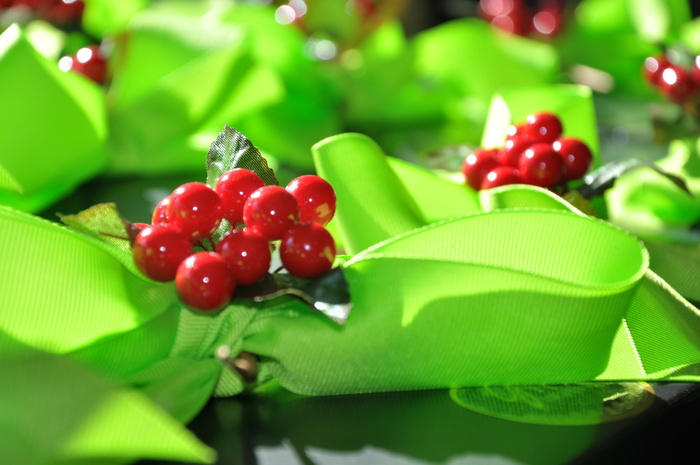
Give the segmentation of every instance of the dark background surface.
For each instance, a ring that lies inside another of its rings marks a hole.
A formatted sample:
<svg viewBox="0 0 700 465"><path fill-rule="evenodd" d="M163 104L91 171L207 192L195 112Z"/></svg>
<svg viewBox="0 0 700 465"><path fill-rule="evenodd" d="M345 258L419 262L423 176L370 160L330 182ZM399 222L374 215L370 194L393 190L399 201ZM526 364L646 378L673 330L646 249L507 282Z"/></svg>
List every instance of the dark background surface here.
<svg viewBox="0 0 700 465"><path fill-rule="evenodd" d="M695 463L696 424L700 408L700 395L695 385L680 383L654 386L656 394L630 417L621 414L612 421L596 425L545 425L506 420L468 410L454 403L446 391L422 391L297 399L288 403L250 396L213 400L189 426L203 441L218 450L220 465L269 465L280 464L327 465L350 464L387 465L425 465L432 464L537 465L650 464ZM172 462L144 461L139 465L164 465Z"/></svg>

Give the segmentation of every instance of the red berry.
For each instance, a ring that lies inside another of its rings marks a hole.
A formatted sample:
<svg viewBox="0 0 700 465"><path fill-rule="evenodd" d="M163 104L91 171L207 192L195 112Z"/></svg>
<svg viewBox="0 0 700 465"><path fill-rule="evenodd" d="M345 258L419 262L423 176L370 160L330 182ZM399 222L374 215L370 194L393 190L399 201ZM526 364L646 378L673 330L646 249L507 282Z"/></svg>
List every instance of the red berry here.
<svg viewBox="0 0 700 465"><path fill-rule="evenodd" d="M543 37L553 37L559 34L562 28L562 12L556 8L542 8L532 16L532 31Z"/></svg>
<svg viewBox="0 0 700 465"><path fill-rule="evenodd" d="M187 237L179 231L171 227L163 225L152 225L144 228L138 233L132 246L134 263L141 272L150 279L163 282L174 280L178 265L192 253L192 246Z"/></svg>
<svg viewBox="0 0 700 465"><path fill-rule="evenodd" d="M156 206L152 214L151 223L154 224L167 224L167 207L170 202L170 197L166 197L160 201Z"/></svg>
<svg viewBox="0 0 700 465"><path fill-rule="evenodd" d="M271 185L262 187L253 192L244 205L243 213L245 225L269 241L281 239L290 229L299 223L300 215L299 205L293 195L280 186Z"/></svg>
<svg viewBox="0 0 700 465"><path fill-rule="evenodd" d="M315 278L324 274L330 270L335 259L336 253L335 243L330 233L321 225L314 223L304 223L292 229L284 236L280 245L280 257L283 265L290 273L300 278L309 279Z"/></svg>
<svg viewBox="0 0 700 465"><path fill-rule="evenodd" d="M658 55L647 57L644 62L642 71L645 79L653 85L658 85L659 80L661 79L661 75L664 69L670 65L670 63L664 54L658 54Z"/></svg>
<svg viewBox="0 0 700 465"><path fill-rule="evenodd" d="M243 222L243 206L248 197L256 190L265 185L263 180L253 171L241 168L236 168L221 175L215 185L214 190L220 195L224 210L224 217L234 226Z"/></svg>
<svg viewBox="0 0 700 465"><path fill-rule="evenodd" d="M505 185L518 184L522 184L523 181L518 170L510 166L498 166L488 173L485 177L480 188L483 190Z"/></svg>
<svg viewBox="0 0 700 465"><path fill-rule="evenodd" d="M516 10L520 10L524 8L524 2L521 0L479 0L478 5L478 13L484 18L489 20L498 15L507 15Z"/></svg>
<svg viewBox="0 0 700 465"><path fill-rule="evenodd" d="M530 31L530 12L524 8L511 11L509 14L498 15L490 20L491 25L500 30L508 34L523 36L527 35Z"/></svg>
<svg viewBox="0 0 700 465"><path fill-rule="evenodd" d="M517 168L522 154L526 149L536 142L527 134L521 130L514 134L507 137L503 147L496 155L495 157L499 164Z"/></svg>
<svg viewBox="0 0 700 465"><path fill-rule="evenodd" d="M511 34L526 35L529 31L529 26L530 14L525 3L521 0L480 0L478 6L478 11L480 16L488 21L495 27L507 33Z"/></svg>
<svg viewBox="0 0 700 465"><path fill-rule="evenodd" d="M483 179L485 175L499 164L494 157L498 153L498 149L477 148L474 152L467 156L462 165L462 172L465 177L466 183L475 190L479 190Z"/></svg>
<svg viewBox="0 0 700 465"><path fill-rule="evenodd" d="M335 212L336 206L336 195L331 185L321 177L313 175L304 175L294 179L286 186L286 190L292 194L299 204L300 210L300 221L304 223L309 222L313 222L325 226L332 218Z"/></svg>
<svg viewBox="0 0 700 465"><path fill-rule="evenodd" d="M222 203L217 193L206 184L197 182L190 182L177 187L170 196L170 200L166 208L167 223L182 231L193 241L208 237L216 230L223 218L223 210Z"/></svg>
<svg viewBox="0 0 700 465"><path fill-rule="evenodd" d="M692 77L690 73L680 66L672 65L668 65L662 72L658 82L658 86L661 91L666 97L675 102L681 103L686 101L693 97L698 91L699 87Z"/></svg>
<svg viewBox="0 0 700 465"><path fill-rule="evenodd" d="M553 187L561 183L565 179L566 173L564 160L554 150L551 144L539 143L528 148L524 153L520 160L519 167L520 175L525 183L542 187L547 188Z"/></svg>
<svg viewBox="0 0 700 465"><path fill-rule="evenodd" d="M229 302L235 292L236 284L227 261L218 254L211 252L200 252L191 255L184 260L177 269L175 280L177 292L183 302L192 309L207 312L219 310Z"/></svg>
<svg viewBox="0 0 700 465"><path fill-rule="evenodd" d="M544 112L536 113L527 116L525 130L535 142L546 142L550 143L557 139L563 133L563 126L558 116L552 113Z"/></svg>
<svg viewBox="0 0 700 465"><path fill-rule="evenodd" d="M561 156L566 166L566 180L569 181L577 179L583 176L588 170L592 161L592 152L584 142L579 139L571 137L563 137L556 140L552 145L553 150Z"/></svg>
<svg viewBox="0 0 700 465"><path fill-rule="evenodd" d="M74 71L85 76L98 84L102 84L105 82L107 70L107 62L98 45L89 45L82 48L75 54L62 57L59 61L59 68L63 71Z"/></svg>
<svg viewBox="0 0 700 465"><path fill-rule="evenodd" d="M525 125L524 123L521 123L517 124L511 124L506 127L506 133L507 137L512 137L524 134L525 132Z"/></svg>
<svg viewBox="0 0 700 465"><path fill-rule="evenodd" d="M262 236L244 229L233 229L226 234L219 242L216 247L216 252L220 254L228 262L234 277L237 284L244 285L249 285L258 281L264 277L268 271L271 261L271 255L269 243Z"/></svg>

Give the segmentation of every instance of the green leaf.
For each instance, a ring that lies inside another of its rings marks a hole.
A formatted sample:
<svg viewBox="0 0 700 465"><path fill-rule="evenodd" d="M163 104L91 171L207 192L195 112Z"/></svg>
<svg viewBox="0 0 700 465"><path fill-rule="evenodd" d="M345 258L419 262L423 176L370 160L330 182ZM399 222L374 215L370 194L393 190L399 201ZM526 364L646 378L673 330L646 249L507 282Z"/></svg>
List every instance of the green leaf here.
<svg viewBox="0 0 700 465"><path fill-rule="evenodd" d="M252 300L256 302L261 302L285 295L297 298L312 308L322 313L339 324L344 324L348 317L352 308L352 303L347 283L341 268L335 268L317 279L307 280L296 278L288 274L275 273L266 275L261 281L250 286L240 286L236 292L236 299Z"/></svg>
<svg viewBox="0 0 700 465"><path fill-rule="evenodd" d="M123 251L130 253L133 236L133 232L132 225L122 219L114 203L101 203L93 206L76 214L68 215L59 214L60 220L70 228L98 239Z"/></svg>
<svg viewBox="0 0 700 465"><path fill-rule="evenodd" d="M634 159L627 159L607 163L584 177L584 183L578 189L579 193L586 199L601 195L607 190L613 187L614 183L619 177L628 172L642 167L646 167L651 169L665 177L691 197L694 197L693 193L689 190L684 179L672 173L663 170L658 166L652 162Z"/></svg>
<svg viewBox="0 0 700 465"><path fill-rule="evenodd" d="M235 168L243 168L251 170L260 176L266 185L280 185L272 169L270 169L266 160L248 138L232 127L226 125L212 144L208 153L206 162L207 180L207 185L214 186L218 178L226 172Z"/></svg>

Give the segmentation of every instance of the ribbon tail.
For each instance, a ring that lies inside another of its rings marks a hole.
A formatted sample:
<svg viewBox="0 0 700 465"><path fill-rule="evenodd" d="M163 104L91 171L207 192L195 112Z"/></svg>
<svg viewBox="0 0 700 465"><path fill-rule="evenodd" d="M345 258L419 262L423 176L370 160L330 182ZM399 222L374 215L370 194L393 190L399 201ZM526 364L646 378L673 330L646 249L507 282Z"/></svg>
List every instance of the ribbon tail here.
<svg viewBox="0 0 700 465"><path fill-rule="evenodd" d="M601 381L628 380L667 381L685 381L696 382L700 381L700 311L685 299L660 277L649 269L640 284L616 336L608 366L596 379Z"/></svg>

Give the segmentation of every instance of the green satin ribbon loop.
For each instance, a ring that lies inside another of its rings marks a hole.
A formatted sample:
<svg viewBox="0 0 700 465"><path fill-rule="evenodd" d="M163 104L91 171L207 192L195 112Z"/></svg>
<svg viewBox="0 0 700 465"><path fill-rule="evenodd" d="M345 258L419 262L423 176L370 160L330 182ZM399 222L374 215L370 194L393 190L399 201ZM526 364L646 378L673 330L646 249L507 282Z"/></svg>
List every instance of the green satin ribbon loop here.
<svg viewBox="0 0 700 465"><path fill-rule="evenodd" d="M314 146L312 150L319 175L332 181L337 197L338 204L343 206L336 213L334 220L340 231L341 241L345 246L348 253L353 254L395 235L421 226L425 224L417 206L404 186L386 162L384 153L376 143L368 137L360 134L348 133L325 139ZM367 215L366 211L379 204L382 209L382 215Z"/></svg>
<svg viewBox="0 0 700 465"><path fill-rule="evenodd" d="M353 299L353 314L340 330L313 315L298 314L296 318L268 316L244 344L262 354L276 380L292 391L315 395L461 386L566 383L592 379L604 369L618 327L649 260L642 245L634 238L609 224L564 212L509 210L497 213L479 214L437 223L385 241L361 253L343 265Z"/></svg>

